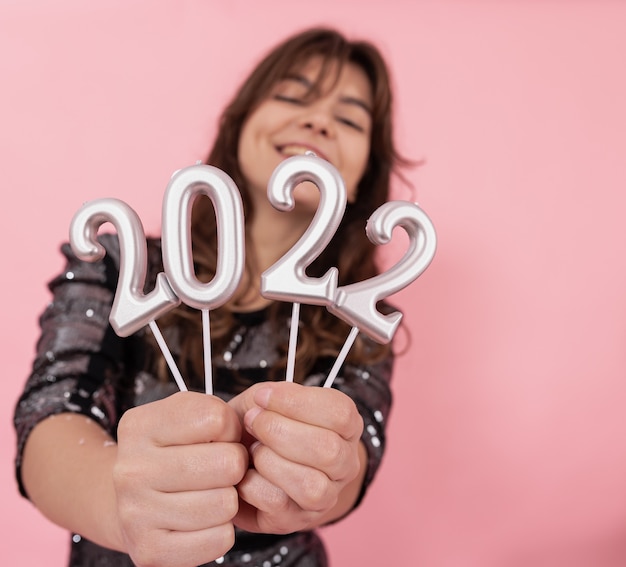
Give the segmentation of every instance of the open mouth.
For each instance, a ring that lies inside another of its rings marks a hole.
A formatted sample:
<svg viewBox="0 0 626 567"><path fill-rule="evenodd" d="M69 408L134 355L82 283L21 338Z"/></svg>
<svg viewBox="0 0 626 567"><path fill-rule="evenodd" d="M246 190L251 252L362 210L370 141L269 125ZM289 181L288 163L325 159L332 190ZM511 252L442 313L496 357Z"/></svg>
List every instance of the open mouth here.
<svg viewBox="0 0 626 567"><path fill-rule="evenodd" d="M317 149L312 147L299 144L284 144L286 145L276 146L276 150L285 157L289 157L299 155L304 155L308 152L312 152L319 157L328 161L328 159L322 152Z"/></svg>

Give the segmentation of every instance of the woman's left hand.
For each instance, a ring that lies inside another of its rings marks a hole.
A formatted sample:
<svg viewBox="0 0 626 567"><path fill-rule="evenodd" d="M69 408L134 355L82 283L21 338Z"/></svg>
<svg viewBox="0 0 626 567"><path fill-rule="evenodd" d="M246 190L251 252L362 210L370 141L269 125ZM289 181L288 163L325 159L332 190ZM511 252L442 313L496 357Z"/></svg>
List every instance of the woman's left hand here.
<svg viewBox="0 0 626 567"><path fill-rule="evenodd" d="M364 447L360 443L363 421L353 401L337 389L304 386L288 382L265 382L256 384L232 400L230 404L239 415L247 433L243 442L249 447L251 467L238 486L241 507L233 522L246 531L272 533L286 533L313 528L340 517L351 509L360 491L365 471L366 456Z"/></svg>

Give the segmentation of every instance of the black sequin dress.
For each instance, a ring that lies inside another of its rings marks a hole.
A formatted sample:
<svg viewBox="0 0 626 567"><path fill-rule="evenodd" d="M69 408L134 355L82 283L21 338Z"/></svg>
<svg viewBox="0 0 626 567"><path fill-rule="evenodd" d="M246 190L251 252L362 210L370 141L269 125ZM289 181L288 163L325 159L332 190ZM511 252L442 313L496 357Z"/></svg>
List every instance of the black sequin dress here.
<svg viewBox="0 0 626 567"><path fill-rule="evenodd" d="M27 497L21 479L21 459L26 439L35 425L50 415L69 412L90 416L115 439L117 425L122 414L129 408L165 397L177 391L176 383L163 383L145 369L145 330L125 339L116 336L109 324L108 318L118 279L119 249L116 237L105 235L100 238L107 251L105 258L97 263L82 262L75 257L67 244L61 248L68 261L64 271L48 284L54 298L40 318L41 331L32 372L16 407L14 419L17 435L16 474L21 493ZM239 326L224 353L214 353L214 394L227 400L235 394L233 385L236 374L240 390L242 378L250 384L269 379L268 372L278 355L276 346L280 336L266 318L264 311L239 315ZM385 428L391 404L390 380L393 361L391 357L384 361L369 367L345 366L333 385L354 399L364 420L363 440L367 449L369 463L360 500L378 469L385 446ZM236 544L226 555L208 565L259 567L325 567L327 562L323 544L315 531L301 532L286 535L254 534L236 529ZM127 555L101 547L76 534L72 534L69 567L132 567L132 562ZM161 268L160 244L151 238L148 242L149 282ZM333 361L320 360L316 370L304 382L311 386L321 386ZM176 335L171 333L165 338L172 352L176 354ZM288 333L288 323L285 319L284 332Z"/></svg>

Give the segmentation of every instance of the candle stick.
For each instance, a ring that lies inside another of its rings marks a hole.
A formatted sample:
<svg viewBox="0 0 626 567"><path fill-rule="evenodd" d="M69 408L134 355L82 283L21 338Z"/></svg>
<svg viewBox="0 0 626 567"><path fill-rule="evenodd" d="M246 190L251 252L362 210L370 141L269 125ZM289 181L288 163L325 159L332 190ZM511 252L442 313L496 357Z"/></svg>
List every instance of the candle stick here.
<svg viewBox="0 0 626 567"><path fill-rule="evenodd" d="M201 309L202 316L203 336L203 353L205 364L204 363L205 379L205 392L208 394L213 394L212 373L212 367L211 363L212 357L211 352L210 329L210 324L209 309Z"/></svg>
<svg viewBox="0 0 626 567"><path fill-rule="evenodd" d="M297 342L299 320L300 306L300 302L294 302L292 306L292 313L290 327L290 332L288 348L288 353L286 371L286 381L293 382L295 370L295 365Z"/></svg>
<svg viewBox="0 0 626 567"><path fill-rule="evenodd" d="M359 332L358 327L352 327L352 328L330 372L323 385L323 387L332 387L334 381L338 374L340 369L344 362Z"/></svg>
<svg viewBox="0 0 626 567"><path fill-rule="evenodd" d="M177 385L180 391L188 391L182 376L164 339L155 321L150 321L149 325L155 339L165 359Z"/></svg>

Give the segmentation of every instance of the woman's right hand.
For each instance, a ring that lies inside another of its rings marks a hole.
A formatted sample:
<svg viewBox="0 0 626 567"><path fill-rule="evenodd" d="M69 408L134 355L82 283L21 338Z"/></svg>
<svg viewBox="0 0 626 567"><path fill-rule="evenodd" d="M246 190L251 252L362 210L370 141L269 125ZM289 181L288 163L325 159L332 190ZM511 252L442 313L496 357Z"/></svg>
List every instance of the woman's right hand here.
<svg viewBox="0 0 626 567"><path fill-rule="evenodd" d="M113 472L120 531L124 546L137 566L196 566L214 560L228 551L234 543L234 529L232 521L238 510L238 495L235 487L243 478L248 466L248 452L240 442L242 432L240 422L233 409L217 397L198 393L181 392L164 399L128 410L119 422L117 457Z"/></svg>

